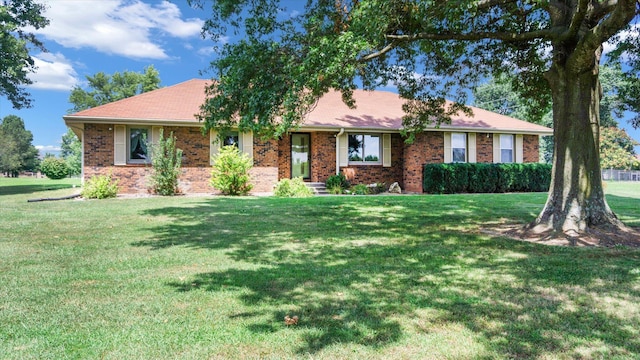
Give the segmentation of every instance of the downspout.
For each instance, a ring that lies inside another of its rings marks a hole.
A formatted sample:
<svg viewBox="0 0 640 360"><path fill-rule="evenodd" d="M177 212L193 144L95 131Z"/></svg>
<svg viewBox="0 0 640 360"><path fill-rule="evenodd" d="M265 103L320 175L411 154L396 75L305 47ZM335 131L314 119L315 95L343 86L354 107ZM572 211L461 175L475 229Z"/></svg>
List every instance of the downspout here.
<svg viewBox="0 0 640 360"><path fill-rule="evenodd" d="M339 175L340 171L340 146L339 142L340 136L344 134L344 128L341 128L339 132L335 135L336 139L336 175Z"/></svg>

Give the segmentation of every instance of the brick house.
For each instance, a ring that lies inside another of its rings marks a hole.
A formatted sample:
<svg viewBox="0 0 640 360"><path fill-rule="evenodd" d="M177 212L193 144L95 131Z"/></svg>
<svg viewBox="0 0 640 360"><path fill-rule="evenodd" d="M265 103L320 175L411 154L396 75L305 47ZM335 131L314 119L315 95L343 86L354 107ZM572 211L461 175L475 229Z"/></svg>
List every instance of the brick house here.
<svg viewBox="0 0 640 360"><path fill-rule="evenodd" d="M403 99L391 92L355 90L357 108L351 109L342 103L340 94L335 92L327 93L309 114L298 130L282 138L264 141L247 133L228 133L223 138L224 144L235 144L253 158L252 180L255 192L270 192L277 181L284 178L301 177L310 182L324 182L331 175L342 172L354 183L397 182L408 192L422 192L422 166L427 163L458 162L539 162L539 136L553 134L551 129L473 107L473 118L463 114L446 124L418 135L413 143L407 145L400 133L403 113ZM205 99L206 80L195 79L65 116L65 123L81 138L83 149L83 179L110 172L119 182L121 193L145 193L148 187L147 180L150 170L147 160L145 138L152 143L158 139L160 128L167 136L172 130L177 138L177 147L183 150L182 173L179 180L180 191L187 193L213 193L210 183L211 158L220 147L219 135L212 131L203 135L203 126L195 117Z"/></svg>

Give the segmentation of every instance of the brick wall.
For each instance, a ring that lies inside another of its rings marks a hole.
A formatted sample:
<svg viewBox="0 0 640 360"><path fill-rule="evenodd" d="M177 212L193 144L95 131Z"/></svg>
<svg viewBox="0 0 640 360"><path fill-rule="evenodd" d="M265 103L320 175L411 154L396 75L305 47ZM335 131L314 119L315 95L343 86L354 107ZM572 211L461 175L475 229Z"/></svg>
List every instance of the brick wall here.
<svg viewBox="0 0 640 360"><path fill-rule="evenodd" d="M280 139L278 141L278 179L283 179L291 177L291 139L289 135L285 135Z"/></svg>
<svg viewBox="0 0 640 360"><path fill-rule="evenodd" d="M476 161L479 163L493 163L493 133L477 133L476 138Z"/></svg>
<svg viewBox="0 0 640 360"><path fill-rule="evenodd" d="M404 149L404 139L398 134L391 134L391 167L385 167L381 165L352 165L340 168L340 170L352 184L370 184L383 182L389 185L397 181L402 188L403 186L403 177Z"/></svg>
<svg viewBox="0 0 640 360"><path fill-rule="evenodd" d="M523 162L527 163L530 162L539 162L539 135L524 135L523 140Z"/></svg>
<svg viewBox="0 0 640 360"><path fill-rule="evenodd" d="M325 182L329 176L336 174L336 141L335 132L315 132L311 134L311 182Z"/></svg>
<svg viewBox="0 0 640 360"><path fill-rule="evenodd" d="M85 133L84 176L86 180L93 176L111 173L113 177L119 181L119 193L147 193L151 171L150 165L134 164L119 166L114 166L114 140L113 125L91 124L85 124ZM215 193L210 184L211 173L209 137L202 134L200 127L164 127L165 138L173 131L176 138L176 147L183 150L183 154L181 174L179 178L179 190L183 193ZM277 168L278 161L277 140L263 142L254 137L254 167L250 173L255 192L271 192L278 179Z"/></svg>
<svg viewBox="0 0 640 360"><path fill-rule="evenodd" d="M404 159L403 174L404 190L411 192L417 192L421 193L423 190L423 165L427 163L440 163L444 162L444 133L440 132L429 132L417 134L415 141L411 144L405 144L404 151Z"/></svg>
<svg viewBox="0 0 640 360"><path fill-rule="evenodd" d="M411 192L422 192L422 177L423 165L427 163L442 163L444 159L444 137L442 132L430 132L417 135L413 144L405 144L400 134L392 134L392 166L372 165L348 166L339 168L354 184L384 182L388 184L398 182L404 190ZM84 173L85 179L111 172L115 178L119 179L120 193L146 193L148 188L148 179L151 170L150 166L140 165L113 166L114 139L113 125L85 124L85 134ZM172 131L177 139L177 147L183 150L183 164L179 184L180 191L184 193L212 193L216 191L210 186L209 137L203 135L200 127L164 127L165 137ZM254 167L251 171L251 176L254 187L253 192L271 192L277 180L291 177L291 159L290 136L286 136L279 140L262 141L258 137L254 137L253 149ZM335 173L336 165L336 140L334 132L314 132L310 134L311 144L311 181L322 182ZM476 137L477 162L493 162L493 134L478 133ZM539 162L539 137L535 135L525 135L523 139L523 148L524 162Z"/></svg>

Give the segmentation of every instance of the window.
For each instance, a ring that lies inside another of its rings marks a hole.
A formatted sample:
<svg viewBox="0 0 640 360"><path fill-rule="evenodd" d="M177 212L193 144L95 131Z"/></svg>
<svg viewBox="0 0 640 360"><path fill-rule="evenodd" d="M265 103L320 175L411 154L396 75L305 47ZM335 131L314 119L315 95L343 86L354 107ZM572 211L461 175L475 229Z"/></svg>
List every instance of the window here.
<svg viewBox="0 0 640 360"><path fill-rule="evenodd" d="M452 158L452 162L465 162L468 160L466 159L467 147L466 134L462 133L452 133L451 136Z"/></svg>
<svg viewBox="0 0 640 360"><path fill-rule="evenodd" d="M240 148L240 140L239 133L237 132L229 132L224 136L222 146L232 145L237 147Z"/></svg>
<svg viewBox="0 0 640 360"><path fill-rule="evenodd" d="M376 135L364 134L349 134L348 139L348 159L350 163L381 164L381 135L377 134Z"/></svg>
<svg viewBox="0 0 640 360"><path fill-rule="evenodd" d="M512 163L514 160L513 153L514 155L514 142L513 135L509 135L501 134L500 137L500 154L502 163Z"/></svg>
<svg viewBox="0 0 640 360"><path fill-rule="evenodd" d="M129 128L129 132L128 155L129 153L128 161L132 163L143 163L148 161L150 157L149 156L147 144L148 144L149 134L149 128Z"/></svg>

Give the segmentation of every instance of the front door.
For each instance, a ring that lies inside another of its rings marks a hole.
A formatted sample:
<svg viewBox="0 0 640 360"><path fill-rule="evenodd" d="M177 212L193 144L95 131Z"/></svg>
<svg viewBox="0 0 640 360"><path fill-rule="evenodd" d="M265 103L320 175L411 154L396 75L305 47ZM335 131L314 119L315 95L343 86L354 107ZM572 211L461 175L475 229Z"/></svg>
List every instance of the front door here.
<svg viewBox="0 0 640 360"><path fill-rule="evenodd" d="M310 179L310 134L291 134L291 172L292 178L301 177L304 179Z"/></svg>

